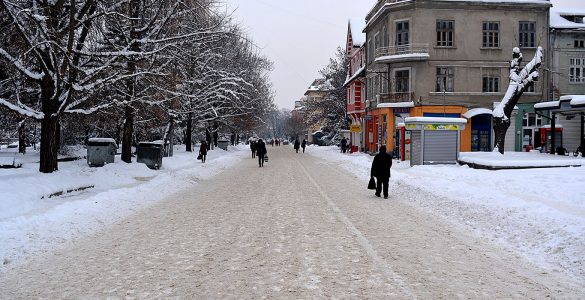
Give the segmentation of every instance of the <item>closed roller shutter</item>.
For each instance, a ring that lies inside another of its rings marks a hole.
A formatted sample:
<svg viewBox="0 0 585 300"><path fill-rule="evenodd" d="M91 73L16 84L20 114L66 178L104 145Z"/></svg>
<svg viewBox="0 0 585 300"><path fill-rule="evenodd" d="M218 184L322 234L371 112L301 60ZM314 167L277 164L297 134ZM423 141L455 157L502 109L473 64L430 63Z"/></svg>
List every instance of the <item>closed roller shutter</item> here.
<svg viewBox="0 0 585 300"><path fill-rule="evenodd" d="M425 145L424 154L424 164L447 163L455 163L457 159L457 155L458 131L425 131L424 141Z"/></svg>
<svg viewBox="0 0 585 300"><path fill-rule="evenodd" d="M416 165L422 165L422 161L421 152L422 148L421 131L412 131L411 134L411 166Z"/></svg>

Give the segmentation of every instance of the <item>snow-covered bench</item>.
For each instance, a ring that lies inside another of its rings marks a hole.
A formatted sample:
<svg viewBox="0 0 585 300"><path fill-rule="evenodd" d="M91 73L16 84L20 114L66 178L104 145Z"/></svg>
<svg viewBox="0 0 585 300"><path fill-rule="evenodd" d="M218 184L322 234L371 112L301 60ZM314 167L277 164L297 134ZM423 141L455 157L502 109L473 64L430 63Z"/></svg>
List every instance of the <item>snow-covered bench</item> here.
<svg viewBox="0 0 585 300"><path fill-rule="evenodd" d="M16 157L17 153L0 153L0 168L20 168L22 165L21 160Z"/></svg>

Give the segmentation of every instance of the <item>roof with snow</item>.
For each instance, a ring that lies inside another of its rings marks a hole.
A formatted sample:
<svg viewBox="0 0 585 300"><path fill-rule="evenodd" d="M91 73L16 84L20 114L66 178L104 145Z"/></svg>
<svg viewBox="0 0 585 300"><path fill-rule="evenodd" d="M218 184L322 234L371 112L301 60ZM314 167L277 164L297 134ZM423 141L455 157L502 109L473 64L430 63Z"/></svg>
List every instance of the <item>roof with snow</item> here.
<svg viewBox="0 0 585 300"><path fill-rule="evenodd" d="M573 9L561 8L551 8L550 13L550 27L560 29L580 29L585 30L585 25L583 21L585 16L585 8L577 8Z"/></svg>
<svg viewBox="0 0 585 300"><path fill-rule="evenodd" d="M366 36L363 32L366 26L365 19L361 18L353 18L349 20L349 27L351 31L354 46L361 46L365 44L366 40Z"/></svg>

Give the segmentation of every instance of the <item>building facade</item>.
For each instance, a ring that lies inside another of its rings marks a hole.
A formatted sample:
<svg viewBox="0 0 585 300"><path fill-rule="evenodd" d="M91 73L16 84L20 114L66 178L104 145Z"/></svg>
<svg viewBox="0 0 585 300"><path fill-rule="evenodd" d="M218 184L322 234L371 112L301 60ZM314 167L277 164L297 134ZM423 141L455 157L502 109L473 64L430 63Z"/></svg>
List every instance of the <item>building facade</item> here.
<svg viewBox="0 0 585 300"><path fill-rule="evenodd" d="M513 47L520 47L526 61L532 58L539 45L547 51L549 34L548 1L503 1L493 2L467 0L409 0L403 1L379 0L366 17L366 75L367 79L366 104L366 146L368 151L375 152L382 143L397 148L400 140L397 128L409 116L450 117L464 117L468 119L467 127L461 134L461 151L492 151L493 139L491 111L495 103L501 100L508 86L509 66ZM520 98L523 103L536 103L546 98L548 73L544 72L537 84ZM508 130L507 151L514 151L517 131L513 126Z"/></svg>
<svg viewBox="0 0 585 300"><path fill-rule="evenodd" d="M365 34L362 32L365 27L365 21L351 20L348 23L348 30L346 42L346 53L348 61L348 76L344 85L347 91L346 104L347 117L350 119L350 143L352 146L350 150L352 152L365 150L364 146L365 144L364 135L362 131L364 127L365 105L365 66Z"/></svg>
<svg viewBox="0 0 585 300"><path fill-rule="evenodd" d="M574 95L585 95L585 9L576 9L566 10L551 8L550 13L550 68L552 72L549 97L550 100L558 100L561 96ZM557 141L557 145L564 147L569 151L575 151L583 142L583 111L570 110L555 114L556 120L556 126L562 130L562 141ZM535 131L533 137L540 133ZM527 129L525 133L530 133ZM545 120L547 124L550 122Z"/></svg>

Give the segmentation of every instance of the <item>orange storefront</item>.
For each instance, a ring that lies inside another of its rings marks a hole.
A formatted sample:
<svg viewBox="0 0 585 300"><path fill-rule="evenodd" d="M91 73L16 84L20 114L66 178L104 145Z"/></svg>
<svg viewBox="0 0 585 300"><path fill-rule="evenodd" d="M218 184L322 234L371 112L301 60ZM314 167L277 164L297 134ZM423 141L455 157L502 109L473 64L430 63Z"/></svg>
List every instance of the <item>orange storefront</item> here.
<svg viewBox="0 0 585 300"><path fill-rule="evenodd" d="M392 151L395 146L394 133L395 135L397 124L403 122L405 117L441 116L456 117L461 117L469 109L459 106L422 106L410 107L406 106L402 103L386 103L378 105L378 107L369 111L366 120L366 151L372 153L377 152L380 145L393 145L392 147L388 147L388 151ZM469 123L461 133L460 152L466 152L471 151L471 127Z"/></svg>

